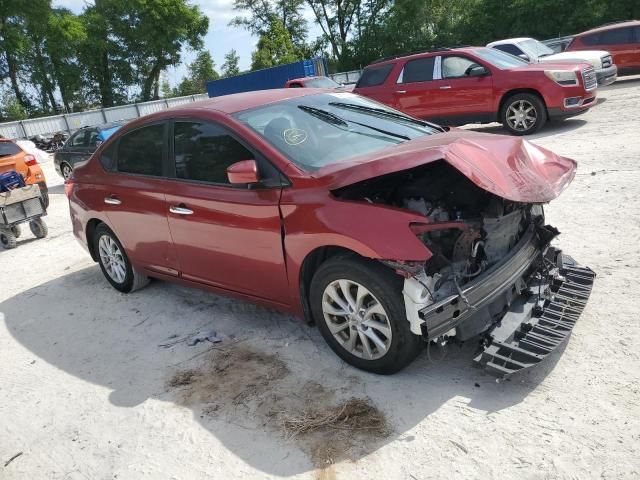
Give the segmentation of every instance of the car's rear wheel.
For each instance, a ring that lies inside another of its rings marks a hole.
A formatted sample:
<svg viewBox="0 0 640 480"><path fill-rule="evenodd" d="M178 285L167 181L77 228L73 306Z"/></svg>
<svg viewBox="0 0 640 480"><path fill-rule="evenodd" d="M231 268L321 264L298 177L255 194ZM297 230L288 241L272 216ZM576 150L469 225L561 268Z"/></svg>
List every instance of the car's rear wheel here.
<svg viewBox="0 0 640 480"><path fill-rule="evenodd" d="M379 263L355 257L342 257L329 260L321 265L312 280L310 297L313 316L324 338L335 353L348 363L358 368L380 374L391 374L400 370L412 361L424 346L422 339L410 331L402 297L402 278Z"/></svg>
<svg viewBox="0 0 640 480"><path fill-rule="evenodd" d="M68 164L64 162L63 162L60 167L62 176L65 180L71 178L73 171L72 167Z"/></svg>
<svg viewBox="0 0 640 480"><path fill-rule="evenodd" d="M11 229L0 229L0 243L4 249L12 249L16 247L17 243L16 237Z"/></svg>
<svg viewBox="0 0 640 480"><path fill-rule="evenodd" d="M527 135L537 132L547 122L547 114L545 106L541 99L535 95L526 93L512 95L504 103L501 113L501 121L505 128L511 133L515 135Z"/></svg>
<svg viewBox="0 0 640 480"><path fill-rule="evenodd" d="M143 287L149 282L148 277L137 272L133 268L128 258L122 245L113 232L104 224L101 224L95 229L94 242L94 248L97 254L99 264L103 273L111 285L116 289L124 293L128 293Z"/></svg>

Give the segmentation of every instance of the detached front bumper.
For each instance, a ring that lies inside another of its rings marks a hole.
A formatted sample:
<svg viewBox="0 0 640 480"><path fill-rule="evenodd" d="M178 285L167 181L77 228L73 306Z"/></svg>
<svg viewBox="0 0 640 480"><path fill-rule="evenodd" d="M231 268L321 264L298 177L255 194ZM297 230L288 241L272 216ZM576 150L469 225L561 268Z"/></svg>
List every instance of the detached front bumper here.
<svg viewBox="0 0 640 480"><path fill-rule="evenodd" d="M484 351L474 360L476 364L485 368L487 372L500 377L504 377L537 364L560 345L567 337L587 302L595 276L590 269L577 266L573 260L554 247L548 246L548 241L558 232L546 227L538 227L527 232L505 260L488 271L479 278L463 286L458 295L452 295L419 310L419 317L423 322L420 326L424 340L433 340L455 329L457 339L466 340L481 333L485 333L486 343Z"/></svg>

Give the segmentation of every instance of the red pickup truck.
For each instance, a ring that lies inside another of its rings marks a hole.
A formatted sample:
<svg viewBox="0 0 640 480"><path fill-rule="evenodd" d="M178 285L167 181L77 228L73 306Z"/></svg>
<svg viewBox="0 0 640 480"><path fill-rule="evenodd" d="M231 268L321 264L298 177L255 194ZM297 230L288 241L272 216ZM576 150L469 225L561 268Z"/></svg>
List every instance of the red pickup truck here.
<svg viewBox="0 0 640 480"><path fill-rule="evenodd" d="M447 125L500 122L513 134L523 135L537 132L549 119L563 118L580 114L596 104L597 79L593 66L584 62L530 64L524 60L498 50L482 47L468 47L452 49L440 49L381 60L365 68L354 92L374 99L415 117Z"/></svg>

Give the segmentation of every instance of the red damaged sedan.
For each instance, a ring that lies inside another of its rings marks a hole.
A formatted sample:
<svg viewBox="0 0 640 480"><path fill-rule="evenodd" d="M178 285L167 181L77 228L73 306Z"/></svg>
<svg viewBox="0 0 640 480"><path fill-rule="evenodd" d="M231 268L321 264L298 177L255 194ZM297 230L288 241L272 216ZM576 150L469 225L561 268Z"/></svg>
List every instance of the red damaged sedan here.
<svg viewBox="0 0 640 480"><path fill-rule="evenodd" d="M293 313L317 325L331 348L345 361L361 369L384 374L394 373L411 362L427 342L461 342L477 337L483 347L474 362L500 378L537 364L566 339L587 302L595 274L549 244L559 231L545 224L542 205L558 197L575 176L576 162L517 138L446 129L414 118L352 93L313 89L282 89L231 95L156 113L126 125L102 145L87 163L77 166L67 187L74 233L99 265L110 284L123 293L143 287L150 277L205 288Z"/></svg>

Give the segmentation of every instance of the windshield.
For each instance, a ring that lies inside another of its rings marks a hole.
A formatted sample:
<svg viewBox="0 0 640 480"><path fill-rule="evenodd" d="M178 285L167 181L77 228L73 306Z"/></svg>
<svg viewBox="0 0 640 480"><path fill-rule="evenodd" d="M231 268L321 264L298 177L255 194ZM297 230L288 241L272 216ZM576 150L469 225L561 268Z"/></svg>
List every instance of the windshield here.
<svg viewBox="0 0 640 480"><path fill-rule="evenodd" d="M377 151L412 139L441 132L438 127L407 116L374 101L349 93L324 93L295 98L241 112L234 115L237 119L262 136L272 145L302 169L312 171L328 165L346 161L355 156Z"/></svg>
<svg viewBox="0 0 640 480"><path fill-rule="evenodd" d="M473 51L476 55L496 67L503 70L522 66L529 64L525 60L515 56L493 48L482 48Z"/></svg>
<svg viewBox="0 0 640 480"><path fill-rule="evenodd" d="M554 54L553 50L548 47L539 41L534 39L530 39L520 42L519 44L523 50L524 50L531 56L538 57L542 57Z"/></svg>
<svg viewBox="0 0 640 480"><path fill-rule="evenodd" d="M342 86L331 79L327 77L319 77L305 81L305 86L311 88L339 88Z"/></svg>

